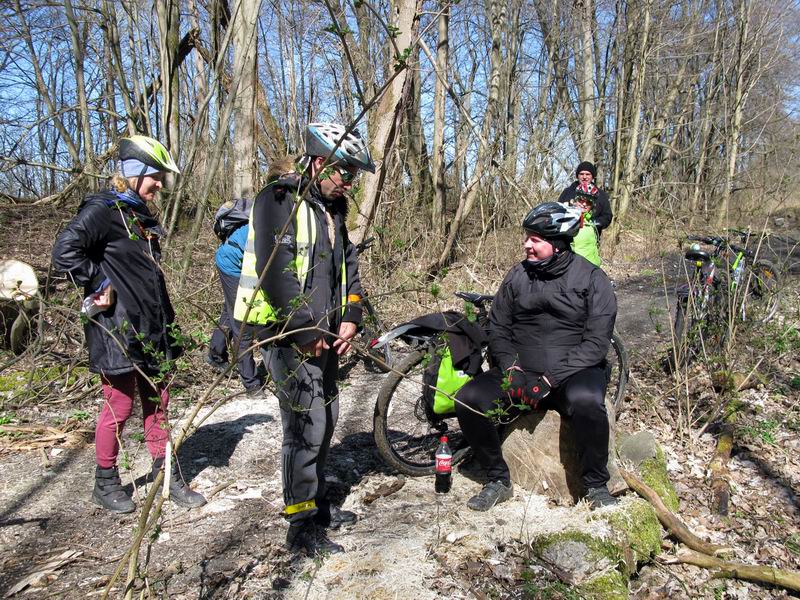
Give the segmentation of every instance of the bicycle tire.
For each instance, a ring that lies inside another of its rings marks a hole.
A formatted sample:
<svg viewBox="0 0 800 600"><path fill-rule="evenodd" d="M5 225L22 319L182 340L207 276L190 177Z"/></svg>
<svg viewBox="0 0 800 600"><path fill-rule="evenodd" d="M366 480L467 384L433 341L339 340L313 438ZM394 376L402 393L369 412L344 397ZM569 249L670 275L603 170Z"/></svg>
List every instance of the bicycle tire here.
<svg viewBox="0 0 800 600"><path fill-rule="evenodd" d="M610 396L616 415L619 415L622 407L630 372L630 368L627 350L620 336L615 332L612 336L607 359L610 369L609 385L606 393Z"/></svg>
<svg viewBox="0 0 800 600"><path fill-rule="evenodd" d="M441 435L448 435L453 454L453 467L463 460L469 449L455 416L442 419L435 425L430 422L424 409L422 374L426 365L425 358L428 353L424 350L414 350L397 365L395 371L388 374L381 387L376 402L373 420L373 436L379 454L386 464L401 473L412 477L435 474L435 453Z"/></svg>
<svg viewBox="0 0 800 600"><path fill-rule="evenodd" d="M759 259L747 268L744 280L748 287L745 296L742 315L746 321L748 307L752 307L751 314L755 323L765 323L772 319L777 312L780 301L780 281L777 268L771 261L764 259Z"/></svg>

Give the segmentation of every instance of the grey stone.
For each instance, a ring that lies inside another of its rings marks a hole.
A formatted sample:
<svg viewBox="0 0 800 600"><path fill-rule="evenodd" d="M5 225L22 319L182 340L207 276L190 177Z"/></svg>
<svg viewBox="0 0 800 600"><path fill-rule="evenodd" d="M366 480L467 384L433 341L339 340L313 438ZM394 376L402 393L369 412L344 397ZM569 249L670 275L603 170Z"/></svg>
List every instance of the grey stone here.
<svg viewBox="0 0 800 600"><path fill-rule="evenodd" d="M654 435L647 431L640 431L638 433L624 437L618 444L620 460L629 461L637 468L646 460L656 458L658 451L658 445Z"/></svg>
<svg viewBox="0 0 800 600"><path fill-rule="evenodd" d="M561 580L572 585L579 585L614 566L610 559L590 547L582 540L563 539L553 542L541 550L539 556L558 576Z"/></svg>

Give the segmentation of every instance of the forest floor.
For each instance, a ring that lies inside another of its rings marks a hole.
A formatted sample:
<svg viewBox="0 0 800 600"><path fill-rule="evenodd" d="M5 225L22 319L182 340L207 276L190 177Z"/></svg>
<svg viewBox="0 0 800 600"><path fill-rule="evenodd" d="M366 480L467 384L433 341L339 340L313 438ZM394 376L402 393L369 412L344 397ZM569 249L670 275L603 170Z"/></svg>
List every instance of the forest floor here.
<svg viewBox="0 0 800 600"><path fill-rule="evenodd" d="M525 543L531 535L565 526L592 527L592 514L584 504L565 508L517 487L513 500L485 514L465 510L465 502L480 486L456 473L450 495L434 495L433 478L407 478L398 492L371 501L377 487L400 480L379 459L371 436L374 401L384 376L368 372L359 361L341 385L339 420L329 458L329 481L334 497L360 516L357 524L331 535L347 552L320 560L290 557L281 547L285 536L280 470L281 424L275 397L253 400L237 395L208 416L179 452L185 479L210 499L206 506L192 512L169 504L140 561L148 573L144 597L196 598L538 598L544 585L557 579L533 561ZM785 288L781 315L766 333L747 343L754 356L771 356L757 364L758 384L740 394L743 409L730 468L732 489L730 517L711 515L707 468L717 443L713 429L703 431L701 417L715 394L707 373L699 368L688 372L687 394L661 366L670 341L668 298L672 292L680 258L676 252L652 256L637 253L610 260L606 267L617 287L619 306L617 328L630 350L632 369L630 388L617 424L621 433L650 430L662 445L680 501L680 514L696 534L735 547L735 560L800 570L800 342L797 338L798 288L796 275ZM99 596L132 540L138 515L111 515L90 503L94 467L93 422L101 403L98 389L85 377L79 391L67 381L44 384L29 374L65 357L51 353L21 360L0 372L0 389L5 398L0 423L29 429L0 435L0 594L6 596L18 582L31 575L31 586L18 595L73 598ZM631 582L632 598L785 598L780 588L712 577L708 570L656 561L644 567ZM3 217L23 235L2 238L0 257L26 259L44 274L49 259L34 240L53 239L57 224L43 212L39 220L22 211ZM179 424L213 380L200 348L193 353L189 370L180 374L172 397L172 420ZM146 497L149 460L138 438L142 419L135 412L122 438L131 463L122 480L134 486L137 505ZM216 399L240 391L234 378L211 392ZM25 386L35 388L39 397L8 407ZM197 281L214 282L207 257ZM547 598L575 597L549 589ZM125 574L110 596L119 597ZM8 364L9 355L0 353L0 366ZM746 374L757 361L741 367ZM80 357L74 342L69 352Z"/></svg>

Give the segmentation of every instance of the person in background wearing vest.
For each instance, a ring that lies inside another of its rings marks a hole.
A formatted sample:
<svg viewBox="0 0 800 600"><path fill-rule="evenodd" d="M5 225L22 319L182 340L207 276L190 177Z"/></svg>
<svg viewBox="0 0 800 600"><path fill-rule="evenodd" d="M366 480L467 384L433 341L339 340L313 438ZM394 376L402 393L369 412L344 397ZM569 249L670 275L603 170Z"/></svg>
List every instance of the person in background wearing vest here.
<svg viewBox="0 0 800 600"><path fill-rule="evenodd" d="M576 169L576 180L566 188L564 189L559 197L558 202L565 203L569 203L575 199L578 186L582 184L593 184L597 176L597 171L596 167L593 163L586 161L582 161ZM598 188L598 193L592 211L593 222L599 237L602 233L612 222L613 215L608 195L604 190Z"/></svg>
<svg viewBox="0 0 800 600"><path fill-rule="evenodd" d="M338 392L336 384L339 356L347 353L362 317L360 301L363 293L359 278L356 248L349 241L346 225L347 197L361 169L374 173L375 167L363 138L340 125L331 123L310 123L305 132L305 154L297 160L296 173L287 174L268 184L258 195L251 211L250 225L233 318L261 327L260 339L279 336L271 346L268 370L277 388L283 427L282 466L285 515L290 524L285 545L291 551L312 554L343 552L342 546L328 539L326 531L355 521L355 514L332 505L326 496L325 477L327 456L338 416Z"/></svg>
<svg viewBox="0 0 800 600"><path fill-rule="evenodd" d="M151 474L152 478L163 468L169 436L167 417L170 377L159 378L167 362L176 359L184 352L173 336L174 316L160 263L161 255L159 240L164 232L148 207L162 187L166 172L180 173L166 148L156 140L145 136L133 136L120 140L119 153L121 172L112 178L113 190L90 195L82 202L77 214L58 236L52 252L54 269L67 274L74 283L83 288L84 329L89 352L90 371L100 374L104 398L95 433L96 453L95 484L91 500L111 512L128 513L136 509L132 499L122 486L116 464L123 427L131 413L137 387L142 406L145 443L154 460ZM204 505L207 500L184 482L177 464L173 459L169 489L170 497L177 504L190 508Z"/></svg>

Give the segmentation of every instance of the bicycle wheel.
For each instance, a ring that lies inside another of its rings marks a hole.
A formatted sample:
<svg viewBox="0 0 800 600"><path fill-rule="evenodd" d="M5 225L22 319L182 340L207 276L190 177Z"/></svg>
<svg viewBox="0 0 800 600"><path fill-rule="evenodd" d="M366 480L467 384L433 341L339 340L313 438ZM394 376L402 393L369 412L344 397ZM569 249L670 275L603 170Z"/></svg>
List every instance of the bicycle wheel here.
<svg viewBox="0 0 800 600"><path fill-rule="evenodd" d="M743 297L742 316L743 320L759 323L765 323L774 317L778 309L780 289L777 267L768 260L758 260L748 267L744 275L743 282L747 286Z"/></svg>
<svg viewBox="0 0 800 600"><path fill-rule="evenodd" d="M441 435L447 435L453 452L453 466L462 460L469 449L455 417L430 421L424 395L423 373L428 362L426 358L427 352L423 350L415 350L396 366L396 371L389 374L380 389L376 403L373 422L373 436L381 458L391 467L404 474L413 476L434 474L435 470L435 454Z"/></svg>
<svg viewBox="0 0 800 600"><path fill-rule="evenodd" d="M615 410L615 414L619 415L622 406L627 384L629 377L629 364L627 351L622 340L618 334L614 333L611 339L611 345L607 354L606 360L610 371L610 376L606 394L610 399Z"/></svg>

